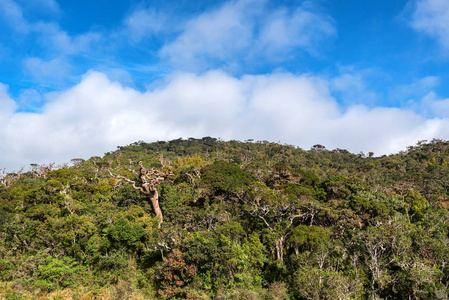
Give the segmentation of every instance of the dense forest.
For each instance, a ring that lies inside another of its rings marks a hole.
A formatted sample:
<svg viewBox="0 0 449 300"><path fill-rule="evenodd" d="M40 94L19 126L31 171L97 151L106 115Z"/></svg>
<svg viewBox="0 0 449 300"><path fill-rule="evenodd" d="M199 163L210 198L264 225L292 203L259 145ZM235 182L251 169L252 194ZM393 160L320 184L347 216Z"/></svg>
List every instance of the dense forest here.
<svg viewBox="0 0 449 300"><path fill-rule="evenodd" d="M88 160L74 159L69 166L32 165L28 171L0 174L0 298L5 299L350 299L447 299L449 294L449 166L449 142L440 140L422 141L397 154L379 157L351 153L343 149L329 150L318 144L309 150L265 141L228 141L207 137L200 139L182 139L150 143L138 142ZM161 211L155 210L155 199Z"/></svg>

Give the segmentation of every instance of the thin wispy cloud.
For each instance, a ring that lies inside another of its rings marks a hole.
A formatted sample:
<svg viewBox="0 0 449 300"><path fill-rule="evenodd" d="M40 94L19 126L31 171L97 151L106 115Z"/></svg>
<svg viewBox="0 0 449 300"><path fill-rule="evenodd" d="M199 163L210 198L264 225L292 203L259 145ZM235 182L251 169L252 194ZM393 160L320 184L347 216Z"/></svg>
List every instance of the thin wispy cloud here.
<svg viewBox="0 0 449 300"><path fill-rule="evenodd" d="M43 48L48 52L55 53L53 54L70 55L84 53L88 52L93 43L101 41L101 34L93 32L89 32L82 34L71 36L65 31L60 29L58 25L53 23L46 23L40 22L33 25L33 31L39 35L38 40L39 46Z"/></svg>
<svg viewBox="0 0 449 300"><path fill-rule="evenodd" d="M68 75L71 67L69 63L64 59L59 57L54 59L47 60L47 61L35 57L31 57L24 60L24 67L27 72L36 79L46 79L51 78L56 80L63 77Z"/></svg>
<svg viewBox="0 0 449 300"><path fill-rule="evenodd" d="M0 3L0 14L3 20L3 23L15 31L22 32L28 32L29 28L28 24L24 18L23 13L21 7L17 3L12 0L2 0Z"/></svg>
<svg viewBox="0 0 449 300"><path fill-rule="evenodd" d="M226 68L235 69L239 65L245 65L245 60L255 61L261 58L267 62L288 60L290 55L294 55L293 51L305 51L313 54L319 52L320 43L327 38L335 36L336 31L329 16L317 14L306 9L307 5L303 5L296 8L291 12L283 7L272 10L266 5L267 1L240 0L235 2L229 2L215 10L206 12L186 22L185 28L179 36L172 42L164 46L161 51L162 57L167 59L176 66L190 70L203 70L212 63L218 63Z"/></svg>
<svg viewBox="0 0 449 300"><path fill-rule="evenodd" d="M288 57L292 50L297 49L303 49L312 54L320 53L319 49L320 43L335 36L337 31L333 24L332 20L329 16L315 13L304 8L304 5L292 11L285 8L277 10L268 15L267 22L263 22L258 38L257 48L269 55L281 53ZM280 60L285 59L285 56L276 58Z"/></svg>
<svg viewBox="0 0 449 300"><path fill-rule="evenodd" d="M161 33L162 32L166 31L168 26L172 26L172 22L167 16L152 9L139 8L132 12L132 14L126 17L124 21L125 26L123 32L129 40L130 40L134 43L137 43L146 38L150 38Z"/></svg>
<svg viewBox="0 0 449 300"><path fill-rule="evenodd" d="M420 103L418 100L421 99L430 93L434 93L434 89L440 85L440 79L435 76L429 76L414 80L410 83L398 85L391 90L389 94L389 97L397 101L401 101L405 104L412 105L416 105Z"/></svg>
<svg viewBox="0 0 449 300"><path fill-rule="evenodd" d="M415 29L429 36L437 39L441 45L446 51L449 50L449 2L444 0L420 0L415 2L415 8L412 15L411 26Z"/></svg>
<svg viewBox="0 0 449 300"><path fill-rule="evenodd" d="M182 67L192 68L196 65L204 69L204 63L208 63L210 60L215 61L232 63L233 58L240 52L248 48L251 44L253 37L254 18L255 10L259 9L256 1L240 1L228 3L218 9L211 12L207 12L187 22L185 26L185 30L172 42L162 48L161 52L162 56L168 58L174 65Z"/></svg>

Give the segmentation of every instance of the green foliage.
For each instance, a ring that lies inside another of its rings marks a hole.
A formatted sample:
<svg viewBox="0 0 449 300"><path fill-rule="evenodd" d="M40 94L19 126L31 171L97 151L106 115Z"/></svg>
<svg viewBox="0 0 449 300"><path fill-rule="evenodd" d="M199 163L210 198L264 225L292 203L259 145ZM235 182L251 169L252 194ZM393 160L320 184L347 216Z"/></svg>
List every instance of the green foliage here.
<svg viewBox="0 0 449 300"><path fill-rule="evenodd" d="M428 201L417 191L412 189L413 190L408 191L407 195L405 196L405 200L409 207L410 211L410 212L416 220L422 220L424 216L425 210L426 209L428 205Z"/></svg>
<svg viewBox="0 0 449 300"><path fill-rule="evenodd" d="M325 244L330 242L329 229L319 227L314 225L310 226L299 225L293 229L292 233L289 239L289 242L296 247L301 247L309 249L313 249L320 244Z"/></svg>
<svg viewBox="0 0 449 300"><path fill-rule="evenodd" d="M236 164L223 161L219 161L207 166L202 169L202 179L204 183L210 185L215 189L220 192L233 192L246 186L255 181L256 181L254 177L247 173L243 170Z"/></svg>
<svg viewBox="0 0 449 300"><path fill-rule="evenodd" d="M292 198L292 200L300 199L302 197L306 197L309 199L316 199L317 197L317 192L313 187L305 185L301 185L289 182L283 184L279 186L279 190L281 190L283 194L287 195L288 197Z"/></svg>
<svg viewBox="0 0 449 300"><path fill-rule="evenodd" d="M33 299L37 297L87 299L101 298L122 299L352 299L446 299L449 295L449 226L449 142L438 140L419 143L398 154L380 157L365 157L340 149L328 150L320 144L309 151L265 141L224 141L207 138L150 143L138 142L98 157L77 161L73 167L58 168L39 178L33 171L0 186L0 278L4 284L0 289L0 299ZM173 172L168 179L156 186L164 221L159 229L149 198L133 188L132 184L118 177L112 179L109 171L136 181L140 160L145 166Z"/></svg>
<svg viewBox="0 0 449 300"><path fill-rule="evenodd" d="M45 260L45 264L39 266L35 273L35 279L34 286L45 291L50 291L61 288L74 287L79 284L87 284L89 279L89 272L84 266L80 265L73 259L69 257L65 257L61 259L58 259L54 257L49 257Z"/></svg>
<svg viewBox="0 0 449 300"><path fill-rule="evenodd" d="M129 252L140 251L145 247L145 243L148 238L148 232L144 230L140 224L131 224L126 218L121 218L114 224L112 224L104 230L104 235L108 238L110 242L112 247L125 247Z"/></svg>
<svg viewBox="0 0 449 300"><path fill-rule="evenodd" d="M357 279L352 279L341 272L338 272L331 269L323 269L307 266L302 266L294 273L293 280L294 284L293 287L295 298L312 299L354 299L362 296L362 289L363 291L362 283Z"/></svg>

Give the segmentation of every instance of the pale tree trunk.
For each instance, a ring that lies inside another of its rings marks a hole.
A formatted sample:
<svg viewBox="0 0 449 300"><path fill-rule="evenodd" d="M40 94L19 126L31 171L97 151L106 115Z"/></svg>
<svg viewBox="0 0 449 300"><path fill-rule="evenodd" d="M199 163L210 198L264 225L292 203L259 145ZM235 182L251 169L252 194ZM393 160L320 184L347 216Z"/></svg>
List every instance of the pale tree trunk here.
<svg viewBox="0 0 449 300"><path fill-rule="evenodd" d="M162 211L161 210L159 205L158 194L157 190L155 190L155 191L148 195L147 196L150 200L152 204L154 212L155 212L156 216L157 217L159 218L158 222L159 222L158 226L158 230L160 228L163 221Z"/></svg>
<svg viewBox="0 0 449 300"><path fill-rule="evenodd" d="M123 179L128 182L132 183L134 189L138 190L145 195L151 202L154 211L158 220L158 229L160 229L163 219L162 212L160 208L158 194L157 190L155 185L165 180L168 176L173 175L171 172L162 172L154 169L146 170L143 166L142 162L139 162L140 168L139 177L141 186L137 186L135 181L133 181L123 176L115 176L109 171L110 174L115 178ZM132 171L136 174L138 172Z"/></svg>
<svg viewBox="0 0 449 300"><path fill-rule="evenodd" d="M285 238L283 235L276 240L276 254L277 258L281 263L283 262L284 248L284 242Z"/></svg>

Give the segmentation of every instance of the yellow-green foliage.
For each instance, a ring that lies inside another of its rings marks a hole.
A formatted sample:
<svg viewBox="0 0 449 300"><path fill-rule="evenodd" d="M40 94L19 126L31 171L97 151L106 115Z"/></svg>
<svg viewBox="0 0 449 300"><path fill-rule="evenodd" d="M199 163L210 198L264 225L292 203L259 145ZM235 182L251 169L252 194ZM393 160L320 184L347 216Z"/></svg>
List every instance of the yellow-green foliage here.
<svg viewBox="0 0 449 300"><path fill-rule="evenodd" d="M331 299L446 299L449 294L448 250L449 238L449 167L449 142L438 140L419 144L395 155L368 158L340 149L328 150L319 144L309 151L278 143L225 141L208 137L201 139L178 140L150 143L138 142L100 157L77 161L76 166L56 169L41 177L27 171L0 187L0 299ZM121 177L134 181L139 186L151 183L139 182L139 160L148 169L155 168L170 175L156 186L164 221L159 229L150 199Z"/></svg>

